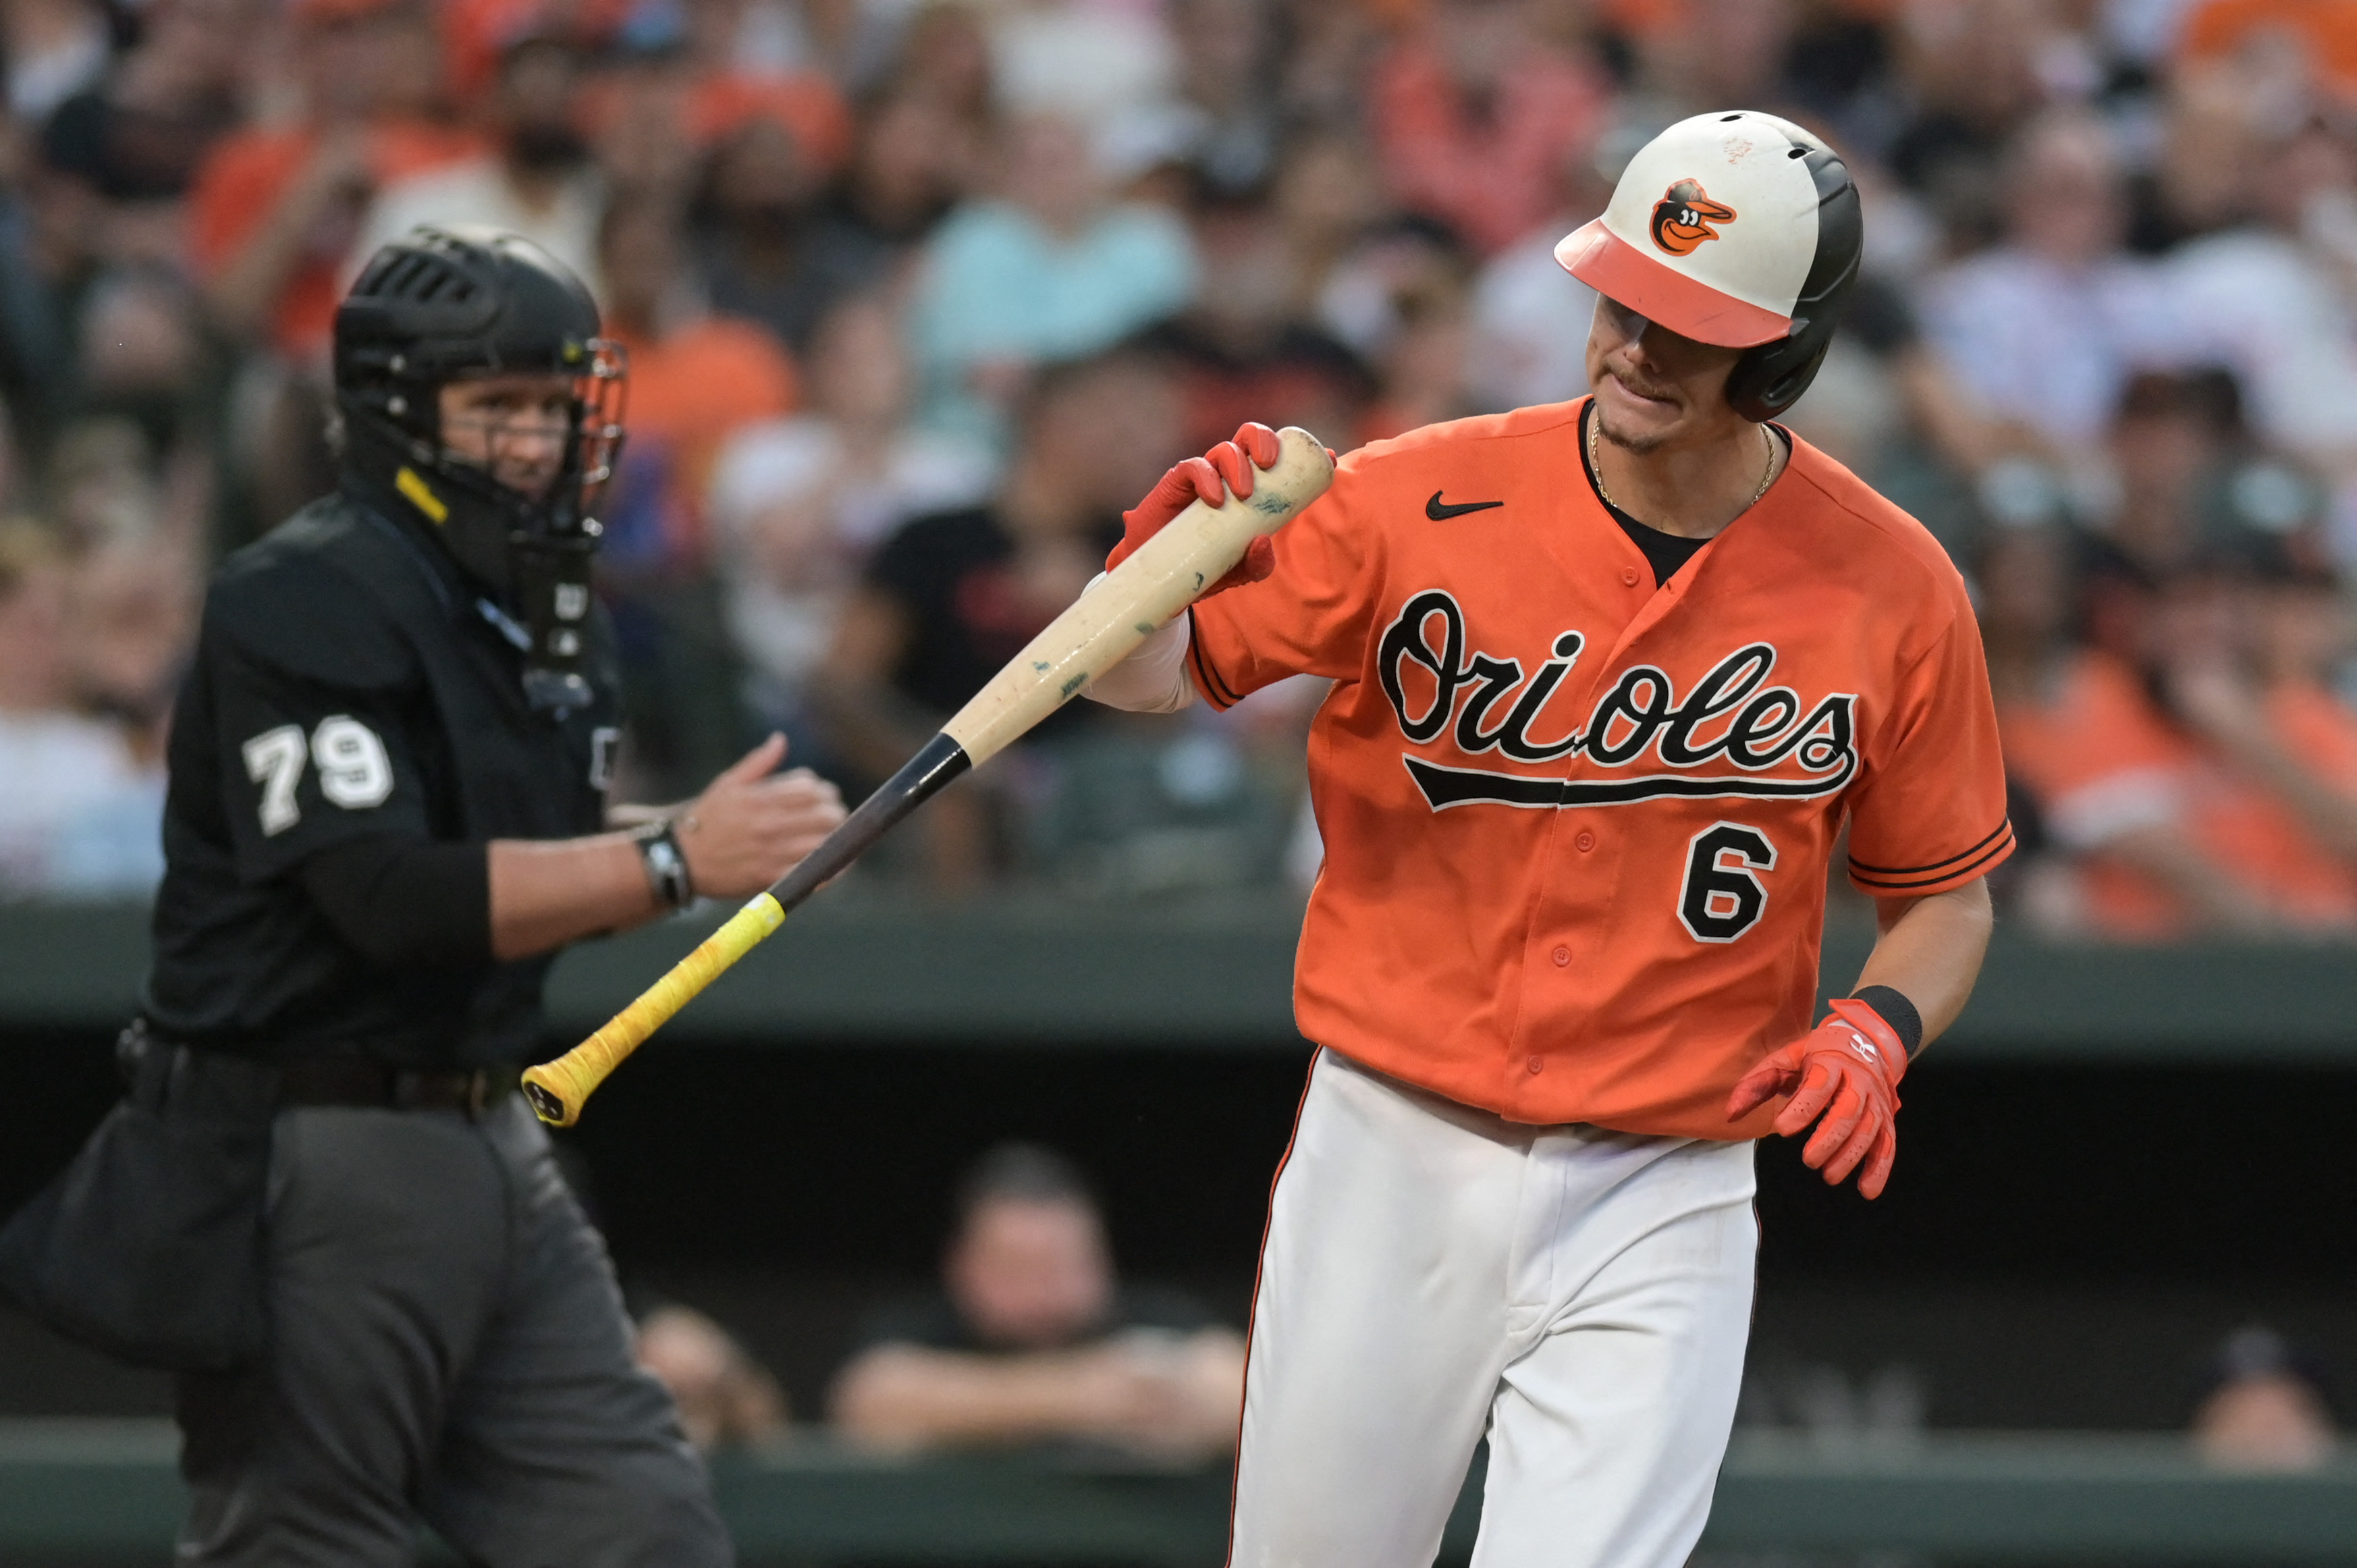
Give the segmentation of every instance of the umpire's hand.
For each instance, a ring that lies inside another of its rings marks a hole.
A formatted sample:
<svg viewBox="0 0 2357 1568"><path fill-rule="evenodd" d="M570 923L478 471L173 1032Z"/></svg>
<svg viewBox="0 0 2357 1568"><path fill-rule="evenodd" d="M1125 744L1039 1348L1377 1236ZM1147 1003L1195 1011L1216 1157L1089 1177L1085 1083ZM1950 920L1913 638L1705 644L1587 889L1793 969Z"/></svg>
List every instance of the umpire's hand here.
<svg viewBox="0 0 2357 1568"><path fill-rule="evenodd" d="M676 834L694 889L700 895L724 898L746 897L769 886L823 842L847 814L835 786L803 768L776 772L788 749L784 736L774 734L716 779L677 818Z"/></svg>

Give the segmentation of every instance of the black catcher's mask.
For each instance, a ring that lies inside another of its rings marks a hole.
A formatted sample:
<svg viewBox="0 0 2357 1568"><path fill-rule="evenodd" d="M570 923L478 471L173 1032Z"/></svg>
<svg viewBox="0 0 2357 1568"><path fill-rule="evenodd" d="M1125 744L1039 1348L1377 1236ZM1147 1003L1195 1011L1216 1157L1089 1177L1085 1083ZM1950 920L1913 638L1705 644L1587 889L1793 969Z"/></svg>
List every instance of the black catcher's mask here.
<svg viewBox="0 0 2357 1568"><path fill-rule="evenodd" d="M580 671L593 558L602 529L592 513L621 446L626 367L621 348L599 336L599 310L584 285L539 246L517 236L480 227L420 227L375 252L337 312L333 377L345 434L345 465L379 504L407 510L425 522L507 623L528 636L525 686L534 707L564 711L585 704L591 693ZM533 496L499 482L487 468L454 456L443 444L439 414L442 385L464 378L499 374L563 375L573 387L561 468L545 496Z"/></svg>

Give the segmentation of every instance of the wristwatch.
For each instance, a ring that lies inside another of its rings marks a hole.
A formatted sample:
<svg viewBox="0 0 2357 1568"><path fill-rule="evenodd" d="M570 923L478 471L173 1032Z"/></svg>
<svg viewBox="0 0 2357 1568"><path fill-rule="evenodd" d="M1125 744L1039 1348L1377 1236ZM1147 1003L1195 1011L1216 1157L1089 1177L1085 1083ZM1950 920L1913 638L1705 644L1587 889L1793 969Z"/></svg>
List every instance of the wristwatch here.
<svg viewBox="0 0 2357 1568"><path fill-rule="evenodd" d="M687 907L696 897L686 861L678 841L675 821L666 818L637 829L633 834L651 887L660 902L674 911Z"/></svg>

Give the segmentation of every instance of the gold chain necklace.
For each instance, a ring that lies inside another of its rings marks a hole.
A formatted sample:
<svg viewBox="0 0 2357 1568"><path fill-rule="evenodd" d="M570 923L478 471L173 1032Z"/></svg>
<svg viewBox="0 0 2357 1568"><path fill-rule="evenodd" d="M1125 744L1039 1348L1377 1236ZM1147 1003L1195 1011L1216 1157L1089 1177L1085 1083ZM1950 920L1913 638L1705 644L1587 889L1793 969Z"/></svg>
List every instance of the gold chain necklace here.
<svg viewBox="0 0 2357 1568"><path fill-rule="evenodd" d="M1588 416L1587 443L1588 466L1600 498L1610 507L1620 510L1610 495L1603 478L1598 450L1600 419L1592 410ZM1766 450L1766 460L1761 479L1744 510L1757 504L1770 486L1776 470L1776 452L1773 439L1765 424L1756 426L1760 430Z"/></svg>

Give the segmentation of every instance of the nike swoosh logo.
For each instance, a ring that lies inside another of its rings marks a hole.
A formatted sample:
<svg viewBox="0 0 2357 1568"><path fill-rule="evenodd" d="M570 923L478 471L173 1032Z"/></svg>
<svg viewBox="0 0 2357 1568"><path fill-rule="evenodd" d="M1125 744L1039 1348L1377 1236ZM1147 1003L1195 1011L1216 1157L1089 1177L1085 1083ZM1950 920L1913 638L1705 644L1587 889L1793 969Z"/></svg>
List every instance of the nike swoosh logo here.
<svg viewBox="0 0 2357 1568"><path fill-rule="evenodd" d="M1427 518L1434 521L1444 521L1469 513L1501 507L1505 503L1497 500L1451 504L1443 504L1441 490L1436 490L1426 502L1426 509Z"/></svg>

